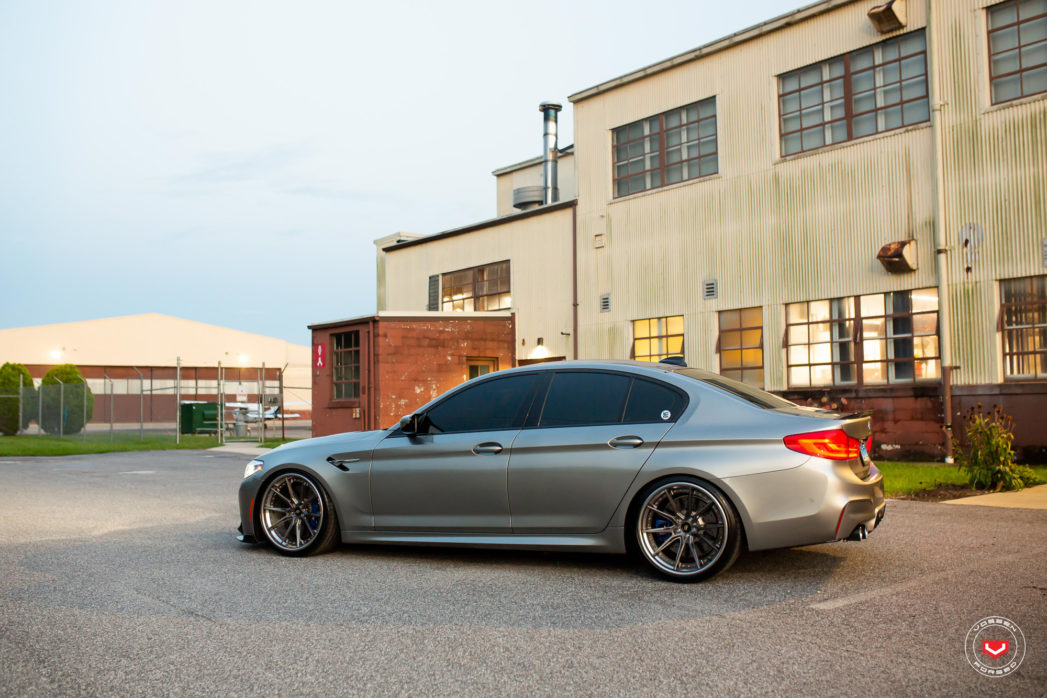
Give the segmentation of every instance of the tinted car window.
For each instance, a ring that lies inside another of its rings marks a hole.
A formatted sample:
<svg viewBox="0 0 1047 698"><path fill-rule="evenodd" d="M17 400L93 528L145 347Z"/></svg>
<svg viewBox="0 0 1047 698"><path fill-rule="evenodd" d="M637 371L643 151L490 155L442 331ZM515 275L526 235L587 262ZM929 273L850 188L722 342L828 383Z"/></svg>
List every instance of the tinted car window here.
<svg viewBox="0 0 1047 698"><path fill-rule="evenodd" d="M715 374L689 369L680 369L678 373L729 392L755 405L765 409L772 409L786 407L796 407L794 403L767 392L738 381Z"/></svg>
<svg viewBox="0 0 1047 698"><path fill-rule="evenodd" d="M533 391L537 378L536 374L525 374L486 381L458 392L441 402L426 413L429 433L478 431L500 429L521 428L533 396Z"/></svg>
<svg viewBox="0 0 1047 698"><path fill-rule="evenodd" d="M641 379L635 379L629 395L624 421L628 423L663 422L677 421L686 404L684 397L677 391L658 383Z"/></svg>
<svg viewBox="0 0 1047 698"><path fill-rule="evenodd" d="M540 422L542 427L606 424L620 423L631 378L620 374L588 372L559 372L554 375L545 403Z"/></svg>

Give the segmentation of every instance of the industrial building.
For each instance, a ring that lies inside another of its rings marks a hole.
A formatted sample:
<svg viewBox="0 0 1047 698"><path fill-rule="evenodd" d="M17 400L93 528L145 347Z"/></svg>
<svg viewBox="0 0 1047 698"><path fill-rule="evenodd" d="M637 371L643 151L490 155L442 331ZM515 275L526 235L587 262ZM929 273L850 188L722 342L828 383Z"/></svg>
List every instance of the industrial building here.
<svg viewBox="0 0 1047 698"><path fill-rule="evenodd" d="M37 386L50 367L71 362L79 368L95 398L93 422L175 422L176 376L181 376L180 399L217 401L219 363L222 369L223 403L240 399L255 403L262 385L267 395L277 395L284 386L283 401L304 419L309 417L312 397L309 370L309 348L278 339L155 313L0 330L0 360L25 364Z"/></svg>
<svg viewBox="0 0 1047 698"><path fill-rule="evenodd" d="M379 311L513 311L516 321L515 360L558 358L633 358L651 360L682 353L689 364L721 372L799 401L848 411L875 410L878 455L945 456L949 430L973 404L1001 404L1016 419L1016 447L1030 458L1047 454L1041 414L1047 406L1047 8L1041 0L825 0L571 95L574 110L574 145L561 149L556 138L556 104L544 103L544 157L497 170L497 218L422 237L402 234L377 240Z"/></svg>

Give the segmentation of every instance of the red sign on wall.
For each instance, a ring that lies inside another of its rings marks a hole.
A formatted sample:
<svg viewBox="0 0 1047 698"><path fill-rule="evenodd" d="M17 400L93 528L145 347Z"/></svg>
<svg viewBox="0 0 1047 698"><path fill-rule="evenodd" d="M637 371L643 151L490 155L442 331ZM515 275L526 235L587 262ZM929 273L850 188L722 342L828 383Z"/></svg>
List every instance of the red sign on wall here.
<svg viewBox="0 0 1047 698"><path fill-rule="evenodd" d="M314 364L315 368L325 368L325 345L321 344L316 344L314 347Z"/></svg>

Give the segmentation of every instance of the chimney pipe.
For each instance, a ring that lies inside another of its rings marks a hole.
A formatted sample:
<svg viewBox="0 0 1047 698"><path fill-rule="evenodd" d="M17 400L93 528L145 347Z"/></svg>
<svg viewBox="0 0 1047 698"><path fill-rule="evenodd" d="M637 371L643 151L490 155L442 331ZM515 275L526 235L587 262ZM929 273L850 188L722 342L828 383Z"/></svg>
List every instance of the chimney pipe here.
<svg viewBox="0 0 1047 698"><path fill-rule="evenodd" d="M542 102L538 108L543 114L543 205L559 201L557 164L558 154L557 123L558 119L557 113L562 110L562 105L555 102Z"/></svg>

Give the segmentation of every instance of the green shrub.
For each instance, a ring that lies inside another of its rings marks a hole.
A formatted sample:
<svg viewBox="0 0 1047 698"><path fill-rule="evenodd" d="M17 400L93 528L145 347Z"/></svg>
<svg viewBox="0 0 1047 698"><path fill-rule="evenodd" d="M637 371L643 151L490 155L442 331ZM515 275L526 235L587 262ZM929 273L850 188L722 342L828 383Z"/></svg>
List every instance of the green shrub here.
<svg viewBox="0 0 1047 698"><path fill-rule="evenodd" d="M0 369L0 396L6 396L0 398L0 434L11 436L17 433L20 429L25 429L36 415L37 407L37 394L31 377L24 364L7 362ZM21 386L22 396L22 424L18 425L19 402L17 398Z"/></svg>
<svg viewBox="0 0 1047 698"><path fill-rule="evenodd" d="M48 371L41 382L40 390L42 429L51 434L74 434L82 430L86 422L91 419L93 412L94 397L80 371L73 364L61 364ZM86 416L85 413L85 390L86 392Z"/></svg>
<svg viewBox="0 0 1047 698"><path fill-rule="evenodd" d="M982 414L979 402L965 417L966 447L957 439L953 439L954 449L959 467L967 474L969 484L972 488L995 491L1006 490L1019 490L1037 481L1036 475L1031 469L1014 463L1013 440L1013 420L996 405L991 412Z"/></svg>

